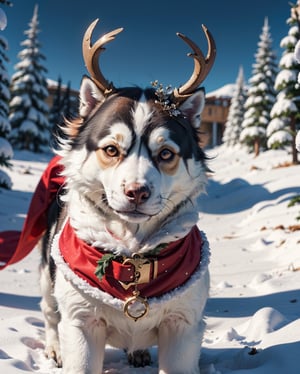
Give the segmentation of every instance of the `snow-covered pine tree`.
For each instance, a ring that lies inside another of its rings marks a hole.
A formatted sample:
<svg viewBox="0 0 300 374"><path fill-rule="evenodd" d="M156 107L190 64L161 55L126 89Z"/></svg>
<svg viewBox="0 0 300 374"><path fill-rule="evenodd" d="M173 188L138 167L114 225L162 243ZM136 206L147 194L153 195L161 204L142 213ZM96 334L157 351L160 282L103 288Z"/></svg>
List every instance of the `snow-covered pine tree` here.
<svg viewBox="0 0 300 374"><path fill-rule="evenodd" d="M59 75L57 82L56 88L55 91L53 95L53 101L49 114L49 120L50 126L52 129L56 129L56 128L62 121L63 106L62 83L62 79Z"/></svg>
<svg viewBox="0 0 300 374"><path fill-rule="evenodd" d="M269 148L278 149L288 146L292 148L292 162L297 164L298 160L297 151L295 145L295 139L296 131L300 124L300 86L297 80L298 75L300 71L300 65L295 58L294 53L295 47L300 36L299 24L300 4L300 0L298 0L297 5L293 5L291 11L291 16L286 20L289 27L288 35L282 39L280 45L284 50L281 58L279 62L279 71L275 80L275 88L278 92L276 99L271 111L271 120L267 128L267 144Z"/></svg>
<svg viewBox="0 0 300 374"><path fill-rule="evenodd" d="M239 143L239 139L241 130L241 124L243 119L244 113L244 105L246 98L246 91L244 77L243 69L244 68L240 67L237 78L236 83L236 87L232 98L227 120L225 124L225 128L222 140L224 144L228 147L232 147Z"/></svg>
<svg viewBox="0 0 300 374"><path fill-rule="evenodd" d="M249 85L248 96L245 103L245 110L244 119L242 123L242 130L240 138L240 141L245 144L254 152L255 156L258 156L260 150L266 148L266 128L270 120L270 111L274 103L276 94L274 87L274 84L277 71L276 55L272 48L272 41L268 19L266 16L264 23L259 39L257 51L255 55L255 62L253 66L252 76L249 80Z"/></svg>
<svg viewBox="0 0 300 374"><path fill-rule="evenodd" d="M78 95L74 95L71 89L71 84L69 81L68 86L62 85L62 80L59 76L57 84L56 89L53 96L53 103L51 107L49 116L49 120L53 135L53 142L52 146L55 148L57 144L57 140L64 137L64 133L61 128L61 126L65 121L73 118L78 117L78 110L79 104L78 99Z"/></svg>
<svg viewBox="0 0 300 374"><path fill-rule="evenodd" d="M295 47L294 54L296 60L300 63L300 41L299 39ZM298 132L296 136L295 142L296 144L296 148L299 153L300 151L300 130L298 130ZM300 85L300 71L298 74L298 82Z"/></svg>
<svg viewBox="0 0 300 374"><path fill-rule="evenodd" d="M48 95L47 82L44 74L48 71L43 65L44 56L40 51L41 45L38 39L38 35L40 31L38 28L39 23L38 18L38 7L36 4L34 11L28 30L24 32L27 37L21 44L24 48L18 55L20 62L15 65L16 73L12 76L10 110L10 114L9 118L11 123L12 129L10 136L11 141L14 146L20 149L27 149L35 152L39 152L43 150L43 146L48 145L50 137L48 117L49 108L45 101Z"/></svg>
<svg viewBox="0 0 300 374"><path fill-rule="evenodd" d="M6 38L0 35L0 187L11 188L12 183L10 178L5 171L6 168L10 166L10 160L13 155L13 151L7 137L11 129L10 124L8 120L8 116L9 110L8 104L10 97L9 85L10 83L9 77L5 65L8 61L8 56L7 58L6 52L8 48L8 44ZM11 5L11 3L3 0L0 0L0 3L7 5Z"/></svg>

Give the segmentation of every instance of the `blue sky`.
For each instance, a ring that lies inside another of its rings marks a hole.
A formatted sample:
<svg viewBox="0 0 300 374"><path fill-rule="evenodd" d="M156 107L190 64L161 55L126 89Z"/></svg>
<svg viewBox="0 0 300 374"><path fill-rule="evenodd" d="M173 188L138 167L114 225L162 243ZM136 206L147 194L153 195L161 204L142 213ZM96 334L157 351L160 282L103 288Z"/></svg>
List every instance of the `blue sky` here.
<svg viewBox="0 0 300 374"><path fill-rule="evenodd" d="M109 45L101 58L101 66L105 76L118 87L132 85L149 86L150 82L157 79L165 85L177 87L189 78L193 69L192 59L185 56L190 51L183 41L176 36L176 32L181 32L197 43L206 55L207 44L200 24L205 24L214 36L217 46L217 56L215 64L204 84L207 93L229 83L235 83L240 65L244 67L246 81L250 78L255 54L265 17L268 16L274 48L279 60L282 50L279 45L281 39L287 34L288 28L286 21L290 13L290 6L288 0L171 0L167 1L161 0L86 0L82 1L66 0L12 0L14 7L1 6L8 18L7 28L1 33L9 42L8 56L11 62L6 66L10 75L14 72L13 66L18 61L17 54L23 48L19 45L25 38L24 31L28 29L28 24L32 17L34 5L38 3L40 28L39 40L42 45L41 51L46 57L45 66L48 70L48 78L56 80L60 74L64 83L71 82L72 87L79 88L82 75L86 73L81 51L82 37L87 26L96 18L101 18L95 32L95 37L118 27L124 27L124 31Z"/></svg>

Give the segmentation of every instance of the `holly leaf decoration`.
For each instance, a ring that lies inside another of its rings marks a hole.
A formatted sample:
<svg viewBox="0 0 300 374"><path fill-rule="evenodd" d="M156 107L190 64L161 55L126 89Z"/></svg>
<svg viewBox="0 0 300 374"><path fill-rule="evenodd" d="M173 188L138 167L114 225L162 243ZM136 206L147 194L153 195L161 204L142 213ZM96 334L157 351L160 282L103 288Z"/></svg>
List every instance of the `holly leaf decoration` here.
<svg viewBox="0 0 300 374"><path fill-rule="evenodd" d="M166 248L168 244L166 243L162 243L160 244L150 251L149 253L153 256L155 255L156 256L164 249Z"/></svg>
<svg viewBox="0 0 300 374"><path fill-rule="evenodd" d="M107 268L115 257L115 255L113 254L104 254L101 259L97 261L97 266L95 272L94 272L97 277L101 280L105 274L105 272Z"/></svg>

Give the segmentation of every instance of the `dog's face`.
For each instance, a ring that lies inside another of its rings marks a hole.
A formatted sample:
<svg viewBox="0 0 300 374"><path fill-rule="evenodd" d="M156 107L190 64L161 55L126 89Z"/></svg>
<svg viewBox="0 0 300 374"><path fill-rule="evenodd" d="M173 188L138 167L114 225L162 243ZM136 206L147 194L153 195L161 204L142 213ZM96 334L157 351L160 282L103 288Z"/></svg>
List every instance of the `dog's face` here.
<svg viewBox="0 0 300 374"><path fill-rule="evenodd" d="M74 183L79 190L107 215L117 216L123 221L139 223L161 215L171 214L187 202L191 202L203 188L205 182L204 155L198 143L197 130L200 123L200 116L204 103L204 94L202 90L198 91L181 105L177 116L173 116L158 103L153 89L143 90L136 88L121 89L106 99L93 81L86 77L82 81L80 93L81 102L80 113L82 120L81 125L70 124L68 131L71 135L69 144L68 171L70 189Z"/></svg>

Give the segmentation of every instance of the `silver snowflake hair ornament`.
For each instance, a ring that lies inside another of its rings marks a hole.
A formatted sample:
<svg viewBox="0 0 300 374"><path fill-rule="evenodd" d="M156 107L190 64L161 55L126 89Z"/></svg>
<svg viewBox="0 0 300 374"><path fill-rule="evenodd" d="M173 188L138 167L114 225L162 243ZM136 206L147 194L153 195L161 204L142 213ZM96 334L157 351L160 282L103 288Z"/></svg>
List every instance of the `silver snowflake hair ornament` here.
<svg viewBox="0 0 300 374"><path fill-rule="evenodd" d="M151 86L155 89L155 94L157 98L158 99L154 102L160 104L163 110L168 112L170 116L175 117L176 117L181 114L181 112L177 107L175 103L171 101L171 99L173 91L171 84L165 87L160 83L156 80L153 82L151 82Z"/></svg>

